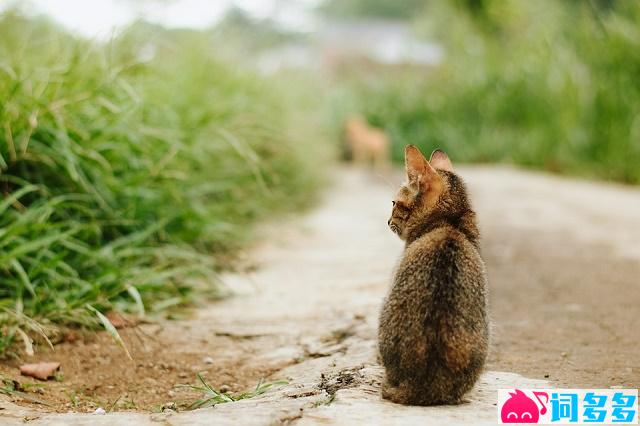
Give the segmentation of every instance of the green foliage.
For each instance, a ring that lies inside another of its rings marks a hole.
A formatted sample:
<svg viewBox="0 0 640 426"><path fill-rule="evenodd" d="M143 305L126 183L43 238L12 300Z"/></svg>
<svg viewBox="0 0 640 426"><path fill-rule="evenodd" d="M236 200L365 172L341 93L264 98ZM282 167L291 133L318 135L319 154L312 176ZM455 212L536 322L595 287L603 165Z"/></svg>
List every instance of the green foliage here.
<svg viewBox="0 0 640 426"><path fill-rule="evenodd" d="M425 5L425 0L397 0L393 1L383 0L327 0L320 5L320 10L323 15L340 18L376 18L399 19L407 20L413 17L423 9Z"/></svg>
<svg viewBox="0 0 640 426"><path fill-rule="evenodd" d="M395 159L400 160L403 144L415 143L428 152L438 146L449 151L454 160L473 162L507 162L554 171L640 184L640 79L640 5L636 2L614 2L606 6L590 2L564 2L549 0L530 2L510 1L483 1L481 16L445 2L432 2L426 16L417 26L425 36L442 41L446 49L444 63L429 70L355 83L349 95L355 109L363 110L371 122L385 128L393 138Z"/></svg>
<svg viewBox="0 0 640 426"><path fill-rule="evenodd" d="M219 259L248 240L253 223L276 212L295 209L309 203L318 179L310 160L319 153L312 139L295 140L289 127L290 112L271 82L218 60L209 34L184 31L162 31L140 23L106 45L76 39L45 21L29 21L12 12L0 19L0 188L3 194L0 211L0 351L4 351L18 328L47 336L51 324L99 326L100 319L91 308L104 312L115 307L140 313L163 311L190 301L198 294L216 295L215 271L226 266Z"/></svg>
<svg viewBox="0 0 640 426"><path fill-rule="evenodd" d="M226 13L222 20L217 24L212 31L214 35L227 44L231 43L229 51L236 48L242 49L238 53L245 55L261 51L268 48L275 47L283 43L303 40L306 37L301 33L296 32L284 29L276 22L268 18L257 18L253 17L243 10L232 6Z"/></svg>

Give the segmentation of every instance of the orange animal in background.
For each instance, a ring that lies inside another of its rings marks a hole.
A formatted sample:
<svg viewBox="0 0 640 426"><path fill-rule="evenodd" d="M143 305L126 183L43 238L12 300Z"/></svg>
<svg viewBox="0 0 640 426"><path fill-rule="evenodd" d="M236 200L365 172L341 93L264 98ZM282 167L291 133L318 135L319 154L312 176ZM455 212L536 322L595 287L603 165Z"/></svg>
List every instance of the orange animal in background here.
<svg viewBox="0 0 640 426"><path fill-rule="evenodd" d="M387 167L390 162L389 154L390 148L390 142L383 130L370 126L361 116L354 116L347 119L344 124L346 148L350 152L353 163L369 165L371 162L376 169L382 169Z"/></svg>

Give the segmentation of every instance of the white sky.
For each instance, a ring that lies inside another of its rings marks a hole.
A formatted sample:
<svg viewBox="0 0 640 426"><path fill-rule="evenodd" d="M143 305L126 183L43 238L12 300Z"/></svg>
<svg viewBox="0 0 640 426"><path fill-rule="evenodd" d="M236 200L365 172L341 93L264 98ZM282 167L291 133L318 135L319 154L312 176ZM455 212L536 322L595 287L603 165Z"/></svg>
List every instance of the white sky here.
<svg viewBox="0 0 640 426"><path fill-rule="evenodd" d="M309 11L310 7L317 4L320 0L165 0L161 1L147 0L29 0L17 2L16 0L0 0L0 10L17 4L26 12L36 14L43 13L73 31L92 38L108 38L119 28L140 17L156 23L171 27L206 28L222 17L227 8L233 5L240 7L256 17L272 17L286 26L300 30L312 30L313 18Z"/></svg>

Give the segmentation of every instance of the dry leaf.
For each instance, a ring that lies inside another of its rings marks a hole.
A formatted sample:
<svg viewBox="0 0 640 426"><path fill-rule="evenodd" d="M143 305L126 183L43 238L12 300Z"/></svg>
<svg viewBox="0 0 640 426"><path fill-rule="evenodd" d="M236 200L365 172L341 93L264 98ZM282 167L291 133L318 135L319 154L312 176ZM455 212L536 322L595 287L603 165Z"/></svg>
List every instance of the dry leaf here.
<svg viewBox="0 0 640 426"><path fill-rule="evenodd" d="M136 326L136 322L132 319L126 317L119 313L115 311L108 311L105 315L109 321L116 329L119 329Z"/></svg>
<svg viewBox="0 0 640 426"><path fill-rule="evenodd" d="M69 343L73 343L77 341L79 337L78 338L78 334L75 331L71 330L70 330L65 334L64 339L65 341Z"/></svg>
<svg viewBox="0 0 640 426"><path fill-rule="evenodd" d="M56 362L40 362L42 363L29 364L25 364L20 367L20 371L22 375L28 376L43 380L47 380L49 377L53 377L55 372L60 368L60 363Z"/></svg>
<svg viewBox="0 0 640 426"><path fill-rule="evenodd" d="M91 306L92 305L87 304L86 307L93 312L94 312L106 330L112 337L123 349L130 360L134 360L133 359L124 342L121 337L116 328L105 315Z"/></svg>

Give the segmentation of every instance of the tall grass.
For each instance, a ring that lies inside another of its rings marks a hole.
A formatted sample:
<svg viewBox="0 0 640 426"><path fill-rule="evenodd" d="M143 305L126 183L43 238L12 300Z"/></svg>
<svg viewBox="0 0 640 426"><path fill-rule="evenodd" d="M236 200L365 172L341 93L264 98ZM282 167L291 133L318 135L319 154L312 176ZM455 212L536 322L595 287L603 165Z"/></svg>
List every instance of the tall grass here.
<svg viewBox="0 0 640 426"><path fill-rule="evenodd" d="M247 242L254 222L275 213L295 209L311 201L318 177L312 160L320 148L309 139L296 140L288 127L289 112L281 95L271 88L269 82L217 59L213 41L206 33L161 31L139 24L105 45L75 38L46 21L29 21L13 11L0 18L0 187L0 354L23 332L50 335L58 324L96 327L100 322L94 312L116 308L141 313L163 311L205 294L214 295L219 291L214 273L225 265L227 253Z"/></svg>
<svg viewBox="0 0 640 426"><path fill-rule="evenodd" d="M639 184L640 180L640 19L640 4L636 2L580 2L544 0L534 2L509 0L478 2L479 10L455 7L463 2L430 1L426 16L414 24L422 35L445 45L446 54L442 65L417 72L399 69L391 76L358 79L347 92L356 108L363 110L371 122L385 128L393 138L395 159L400 160L404 143L415 143L427 150L439 147L449 150L456 160L474 162L506 162L553 171Z"/></svg>

